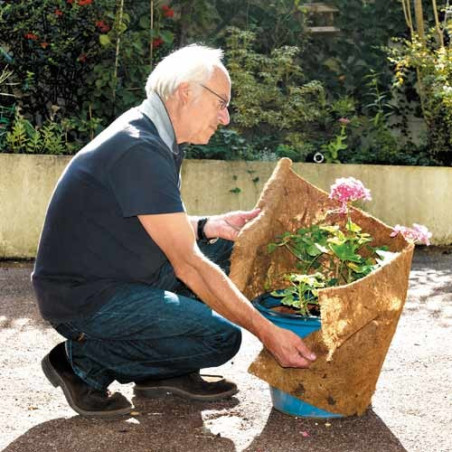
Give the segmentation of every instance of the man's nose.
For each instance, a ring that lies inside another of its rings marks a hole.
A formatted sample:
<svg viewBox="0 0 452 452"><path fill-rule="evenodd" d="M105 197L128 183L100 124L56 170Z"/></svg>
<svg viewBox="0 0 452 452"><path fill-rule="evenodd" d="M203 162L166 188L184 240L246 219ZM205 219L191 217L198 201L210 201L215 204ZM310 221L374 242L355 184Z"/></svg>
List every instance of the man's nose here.
<svg viewBox="0 0 452 452"><path fill-rule="evenodd" d="M223 125L228 125L230 121L230 117L229 112L227 107L219 111L219 122Z"/></svg>

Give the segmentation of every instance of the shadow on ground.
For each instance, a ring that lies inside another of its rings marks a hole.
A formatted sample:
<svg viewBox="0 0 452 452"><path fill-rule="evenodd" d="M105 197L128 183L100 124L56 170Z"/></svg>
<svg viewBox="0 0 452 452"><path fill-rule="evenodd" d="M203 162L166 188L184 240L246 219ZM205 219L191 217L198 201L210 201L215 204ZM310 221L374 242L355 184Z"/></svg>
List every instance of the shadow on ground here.
<svg viewBox="0 0 452 452"><path fill-rule="evenodd" d="M129 419L105 421L89 420L79 416L66 419L60 418L45 422L32 428L9 445L3 452L66 451L97 451L122 452L126 450L137 452L162 451L237 451L234 440L208 429L209 421L203 420L203 404L182 405L180 401L172 402L165 401L139 402L135 400L136 408L140 410L140 414ZM381 419L371 410L359 418L320 420L294 418L272 410L262 431L245 450L249 452L268 451L345 451L362 450L380 452L404 451L406 450ZM229 403L216 404L216 409L220 409L216 419L222 418L226 425L231 417L230 410L238 401L234 400Z"/></svg>

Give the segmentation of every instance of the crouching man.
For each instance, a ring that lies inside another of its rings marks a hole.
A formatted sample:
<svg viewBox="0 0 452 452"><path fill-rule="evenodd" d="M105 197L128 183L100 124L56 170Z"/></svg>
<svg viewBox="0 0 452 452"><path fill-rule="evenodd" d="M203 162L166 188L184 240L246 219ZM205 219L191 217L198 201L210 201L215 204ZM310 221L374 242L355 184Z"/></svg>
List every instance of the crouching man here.
<svg viewBox="0 0 452 452"><path fill-rule="evenodd" d="M70 406L84 416L110 416L130 413L132 406L120 393L110 394L106 389L115 380L121 383L135 382L134 392L137 397L152 397L169 392L190 399L212 401L230 397L237 392L236 384L220 377L205 379L199 369L223 365L236 354L241 344L241 326L256 335L283 367L307 367L315 357L295 334L275 326L258 313L227 276L230 247L243 226L258 215L260 211L236 212L202 218L188 216L181 198L179 173L183 158L182 143L206 144L219 126L229 124L230 78L222 62L222 50L193 45L174 52L159 63L150 75L146 87L147 97L141 105L123 114L74 157L59 180L47 212L32 279L41 314L66 340L55 347L42 361L43 372L54 386L61 387Z"/></svg>

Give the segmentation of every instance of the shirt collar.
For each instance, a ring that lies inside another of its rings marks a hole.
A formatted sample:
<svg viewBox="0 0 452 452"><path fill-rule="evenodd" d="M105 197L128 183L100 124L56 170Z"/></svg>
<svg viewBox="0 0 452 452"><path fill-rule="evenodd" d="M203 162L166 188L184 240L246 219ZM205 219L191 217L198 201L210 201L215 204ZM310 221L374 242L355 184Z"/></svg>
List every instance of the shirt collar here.
<svg viewBox="0 0 452 452"><path fill-rule="evenodd" d="M170 150L175 154L179 154L179 148L177 143L173 126L166 108L163 102L157 93L153 92L143 101L140 107L141 112L147 116L154 124L160 137Z"/></svg>

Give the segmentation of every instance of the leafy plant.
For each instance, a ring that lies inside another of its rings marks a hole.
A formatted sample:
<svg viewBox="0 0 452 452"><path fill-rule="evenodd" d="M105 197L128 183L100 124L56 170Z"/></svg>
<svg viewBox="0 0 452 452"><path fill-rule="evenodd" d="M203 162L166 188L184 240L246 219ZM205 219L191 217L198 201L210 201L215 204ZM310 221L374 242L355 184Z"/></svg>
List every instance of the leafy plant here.
<svg viewBox="0 0 452 452"><path fill-rule="evenodd" d="M323 88L318 81L305 81L298 56L300 50L296 47L283 47L274 49L269 56L254 50L255 36L252 32L229 28L226 43L225 54L229 71L234 82L231 107L235 126L254 147L274 149L281 144L291 145L295 142L304 142L309 134L311 124L322 116L325 103ZM263 146L254 146L263 136L270 138L270 142Z"/></svg>
<svg viewBox="0 0 452 452"><path fill-rule="evenodd" d="M67 152L67 146L63 139L64 135L62 126L54 122L48 121L44 123L41 127L35 127L17 111L10 131L6 132L5 139L8 151L15 153L37 153L60 154Z"/></svg>
<svg viewBox="0 0 452 452"><path fill-rule="evenodd" d="M433 47L428 43L435 39L433 35L428 35L425 42L414 36L409 40L401 41L401 45L390 50L390 60L395 64L396 75L395 86L401 86L407 78L410 69L417 69L419 83L419 92L422 102L422 113L428 127L428 143L433 156L442 160L444 164L450 165L452 161L452 48L448 46Z"/></svg>
<svg viewBox="0 0 452 452"><path fill-rule="evenodd" d="M13 103L15 96L11 91L13 86L18 85L13 81L14 73L9 68L7 64L0 72L0 101L1 99L0 108L0 153L5 146L5 136L8 128L9 128L11 121L14 117L15 111L15 107Z"/></svg>
<svg viewBox="0 0 452 452"><path fill-rule="evenodd" d="M377 247L372 246L373 237L351 220L350 209L352 202L359 200L370 200L370 193L361 182L353 178L337 179L335 184L331 187L330 198L336 200L341 204L339 210L328 212L325 218L317 224L302 228L294 232L285 232L274 241L268 245L268 252L272 253L279 249L285 250L296 258L296 272L291 272L285 275L285 279L290 283L287 287L272 292L273 296L281 298L281 304L296 308L301 315L309 315L311 306L318 304L319 290L323 288L348 284L364 277L372 272L393 256L385 246ZM402 233L406 238L413 241L418 240L429 245L430 234L425 226L416 225L412 228L407 228L397 225L392 236ZM332 224L327 221L330 214L338 212L346 216L345 225Z"/></svg>
<svg viewBox="0 0 452 452"><path fill-rule="evenodd" d="M220 128L210 141L208 145L187 145L185 149L185 158L231 160L253 160L251 148L243 136L238 132L232 128Z"/></svg>
<svg viewBox="0 0 452 452"><path fill-rule="evenodd" d="M410 32L410 39L398 39L394 40L395 45L387 50L389 59L394 65L395 80L394 85L399 88L408 80L411 71L415 71L417 80L416 86L420 101L423 117L427 125L428 133L428 145L433 157L448 165L452 164L452 47L450 41L450 33L452 29L452 20L449 12L445 11L445 18L442 24L439 19L439 11L436 0L432 0L431 7L434 24L430 31L425 31L426 16L423 4L420 0L415 0L413 6L411 0L402 0L402 6L405 19ZM414 5L414 14L411 12Z"/></svg>
<svg viewBox="0 0 452 452"><path fill-rule="evenodd" d="M322 153L327 163L340 163L339 154L340 151L347 149L348 145L344 142L347 138L346 131L346 125L350 122L346 118L342 118L342 124L341 122L340 132L333 140L328 143L321 146Z"/></svg>
<svg viewBox="0 0 452 452"><path fill-rule="evenodd" d="M102 48L98 43L100 30L95 23L101 19L107 0L92 1L88 2L55 0L31 1L20 0L15 2L0 2L0 19L2 23L0 30L0 41L4 52L10 60L10 66L22 83L21 90L23 94L19 101L23 114L38 122L37 118L49 119L54 108L58 107L60 116L67 110L71 111L78 107L80 98L87 94L85 82L87 76L91 71L96 59L102 56Z"/></svg>

